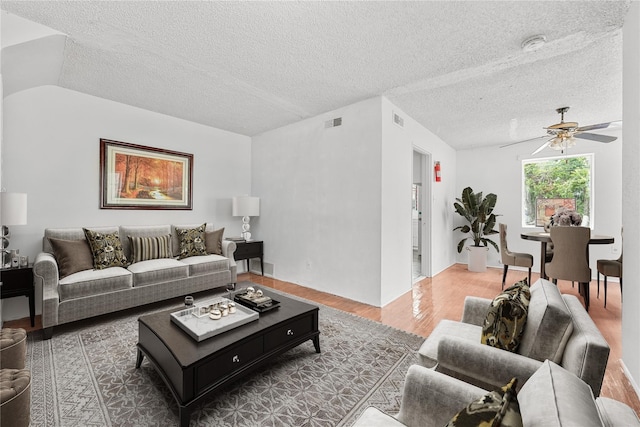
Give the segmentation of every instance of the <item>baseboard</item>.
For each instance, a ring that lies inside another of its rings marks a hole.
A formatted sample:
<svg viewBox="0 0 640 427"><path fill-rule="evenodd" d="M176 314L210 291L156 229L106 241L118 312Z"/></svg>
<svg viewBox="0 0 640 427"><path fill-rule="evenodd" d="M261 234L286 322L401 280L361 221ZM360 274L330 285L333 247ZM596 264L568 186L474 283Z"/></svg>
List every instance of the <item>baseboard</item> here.
<svg viewBox="0 0 640 427"><path fill-rule="evenodd" d="M635 381L632 376L630 372L626 366L623 360L624 359L619 359L619 361L622 367L623 372L625 376L633 388L635 392L637 397L640 397L640 389Z"/></svg>

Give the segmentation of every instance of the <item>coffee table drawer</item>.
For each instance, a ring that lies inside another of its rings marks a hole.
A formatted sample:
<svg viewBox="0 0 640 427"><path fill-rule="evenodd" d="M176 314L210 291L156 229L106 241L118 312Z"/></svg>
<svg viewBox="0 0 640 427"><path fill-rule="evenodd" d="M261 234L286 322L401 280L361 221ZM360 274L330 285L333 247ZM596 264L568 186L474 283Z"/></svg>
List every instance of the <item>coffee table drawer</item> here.
<svg viewBox="0 0 640 427"><path fill-rule="evenodd" d="M259 356L263 353L263 337L261 336L232 348L196 367L194 371L196 394L202 391L213 384L219 379L254 361Z"/></svg>
<svg viewBox="0 0 640 427"><path fill-rule="evenodd" d="M289 322L270 332L265 335L264 347L266 352L278 347L290 341L296 340L300 337L313 331L313 316L306 316L290 322Z"/></svg>

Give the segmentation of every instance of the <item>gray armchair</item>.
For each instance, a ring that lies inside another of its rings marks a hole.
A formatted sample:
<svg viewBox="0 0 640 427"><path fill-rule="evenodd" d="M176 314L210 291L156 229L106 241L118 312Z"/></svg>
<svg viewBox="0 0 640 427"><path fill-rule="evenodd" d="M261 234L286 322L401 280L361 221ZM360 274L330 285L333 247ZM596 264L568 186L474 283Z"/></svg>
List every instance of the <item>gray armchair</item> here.
<svg viewBox="0 0 640 427"><path fill-rule="evenodd" d="M551 361L545 361L533 374L527 383L522 386L517 396L524 425L552 427L559 426L579 426L583 427L600 426L640 426L640 422L632 409L623 403L607 398L594 399L590 387L574 375ZM399 414L394 416L385 413L374 407L369 407L363 412L354 425L360 427L428 427L443 426L456 414L473 401L484 395L487 391L443 374L420 366L415 365L410 367L406 376Z"/></svg>
<svg viewBox="0 0 640 427"><path fill-rule="evenodd" d="M546 359L554 361L587 383L595 396L599 396L610 351L609 346L578 299L572 295L561 295L557 287L547 280L539 279L531 288L531 300L529 304L527 320L520 346L515 353L481 344L482 325L492 300L467 296L461 322L442 320L419 349L420 362L425 366L485 389L491 389L504 385L513 377L517 377L519 386L523 385Z"/></svg>

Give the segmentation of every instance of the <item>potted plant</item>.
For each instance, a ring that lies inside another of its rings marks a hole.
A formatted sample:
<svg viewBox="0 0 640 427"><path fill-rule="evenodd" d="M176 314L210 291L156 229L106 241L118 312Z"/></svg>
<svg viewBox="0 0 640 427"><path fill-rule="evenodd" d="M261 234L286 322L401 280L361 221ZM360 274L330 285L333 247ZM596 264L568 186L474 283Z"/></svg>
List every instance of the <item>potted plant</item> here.
<svg viewBox="0 0 640 427"><path fill-rule="evenodd" d="M463 190L461 198L456 198L454 205L456 212L467 220L468 224L461 226L455 227L454 230L459 230L467 235L457 244L458 253L461 253L467 239L473 239L473 245L467 248L469 251L469 263L468 267L470 271L485 271L488 246L490 244L499 252L498 245L492 240L485 237L485 236L499 233L494 229L496 222L496 214L493 213L497 200L496 194L492 193L487 194L483 199L483 192L475 193L469 186Z"/></svg>

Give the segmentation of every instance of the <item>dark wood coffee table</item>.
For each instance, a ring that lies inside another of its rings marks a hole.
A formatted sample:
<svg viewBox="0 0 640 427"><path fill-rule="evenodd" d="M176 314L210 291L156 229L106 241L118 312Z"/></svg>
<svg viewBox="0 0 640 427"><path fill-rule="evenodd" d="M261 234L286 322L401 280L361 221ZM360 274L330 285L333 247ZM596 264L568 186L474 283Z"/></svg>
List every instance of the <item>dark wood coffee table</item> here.
<svg viewBox="0 0 640 427"><path fill-rule="evenodd" d="M268 295L281 302L280 307L261 314L258 320L200 342L194 340L170 320L170 313L175 312L177 308L139 317L139 336L136 368L139 368L145 356L149 359L171 391L179 406L180 426L185 427L189 425L192 408L211 396L220 388L265 364L276 356L309 340L313 341L316 353L320 353L318 321L318 307L280 295L264 291Z"/></svg>

